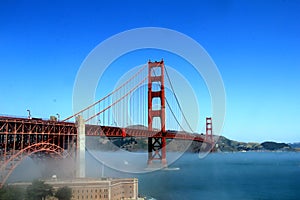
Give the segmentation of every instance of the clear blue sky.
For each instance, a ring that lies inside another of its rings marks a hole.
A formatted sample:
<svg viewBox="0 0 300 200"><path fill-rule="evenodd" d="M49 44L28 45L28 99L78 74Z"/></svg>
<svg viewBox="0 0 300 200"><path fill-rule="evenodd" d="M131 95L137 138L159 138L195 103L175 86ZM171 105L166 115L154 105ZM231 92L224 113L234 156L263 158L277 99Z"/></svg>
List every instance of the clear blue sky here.
<svg viewBox="0 0 300 200"><path fill-rule="evenodd" d="M0 5L0 55L1 79L0 113L9 115L26 116L29 108L34 116L46 118L57 113L64 117L71 115L72 111L72 98L73 86L77 71L84 59L92 49L102 41L115 34L129 29L148 26L169 28L183 33L193 38L205 48L217 65L223 78L227 96L227 107L225 125L223 135L232 139L244 141L260 141L270 140L287 142L300 141L300 5L300 1L277 0L263 1L228 1L224 0L200 1L89 1L27 1L1 0Z"/></svg>

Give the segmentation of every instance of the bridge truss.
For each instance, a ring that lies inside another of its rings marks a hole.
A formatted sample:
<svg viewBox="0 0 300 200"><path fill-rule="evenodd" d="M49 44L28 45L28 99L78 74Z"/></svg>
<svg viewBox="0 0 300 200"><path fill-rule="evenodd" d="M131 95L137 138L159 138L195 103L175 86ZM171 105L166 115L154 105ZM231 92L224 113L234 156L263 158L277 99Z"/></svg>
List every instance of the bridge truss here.
<svg viewBox="0 0 300 200"><path fill-rule="evenodd" d="M73 123L59 122L47 120L9 117L0 117L0 176L1 186L2 186L12 172L21 162L26 157L41 152L41 156L59 157L64 158L73 154L76 147L76 141L77 133L76 128Z"/></svg>
<svg viewBox="0 0 300 200"><path fill-rule="evenodd" d="M206 118L206 134L192 134L191 126L189 132L183 130L170 105L166 98L165 93L164 77L166 72L169 82L171 81L165 69L164 60L157 62L149 62L125 82L103 98L90 105L62 121L52 120L45 120L34 118L23 118L0 116L0 177L1 187L15 168L19 165L23 158L39 153L43 156L48 156L56 158L64 158L68 156L75 156L79 147L78 136L78 130L75 122L69 122L81 114L85 121L85 136L104 136L108 138L115 138L138 137L148 138L148 166L154 163L159 163L163 167L167 167L166 148L166 139L174 139L196 141L207 144L211 150L214 144L214 138L212 128L212 118ZM126 126L128 118L122 110L126 110L128 108L123 109L117 108L119 116L123 116L124 120L119 124L110 120L113 118L111 110L117 106L124 100L127 106L128 98L132 98L134 92L144 84L147 84L147 92L141 89L141 95L147 95L145 99L138 97L139 102L134 104L142 106L147 103L146 112L138 108L133 116L139 116L144 127L139 129L135 127ZM181 127L181 131L172 131L166 130L166 107L171 111L175 121ZM159 100L159 106L153 104L155 98ZM176 96L175 97L180 111L182 111ZM183 113L184 121L189 125ZM99 123L102 118L102 125ZM155 123L153 119L158 119Z"/></svg>

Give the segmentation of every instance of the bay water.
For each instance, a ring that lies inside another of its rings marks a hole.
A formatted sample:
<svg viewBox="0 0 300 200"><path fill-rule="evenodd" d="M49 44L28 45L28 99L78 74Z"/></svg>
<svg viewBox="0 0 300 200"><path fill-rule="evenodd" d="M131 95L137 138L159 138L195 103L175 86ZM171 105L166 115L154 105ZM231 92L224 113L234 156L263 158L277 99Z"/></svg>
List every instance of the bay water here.
<svg viewBox="0 0 300 200"><path fill-rule="evenodd" d="M197 154L185 153L169 166L169 170L159 170L152 172L146 171L143 173L127 173L102 164L93 154L87 152L86 157L86 176L91 178L108 177L134 177L138 178L139 184L139 192L140 196L147 196L147 199L166 200L212 200L216 199L227 200L237 199L246 200L300 200L300 152L267 152L211 153L204 158L200 159ZM43 177L45 168L40 169L41 163L27 159L13 172L8 182L29 181L35 178ZM147 167L145 155L136 161L132 160L121 152L110 152L106 155L113 161L121 161L125 164L120 167L126 169L126 166L132 168L139 163L145 165L140 167ZM56 166L49 174L58 174L62 171L63 167L57 168ZM65 171L70 171L71 167L66 164ZM173 153L168 153L166 157L171 158ZM105 154L101 151L96 154Z"/></svg>
<svg viewBox="0 0 300 200"><path fill-rule="evenodd" d="M253 200L300 200L300 153L290 152L248 152L246 153L212 153L203 159L199 159L196 154L185 154L171 166L181 168L177 171L158 171L151 174L146 174L139 176L140 192L151 195L156 199L164 200L205 199L203 200L217 199L230 200L234 199Z"/></svg>
<svg viewBox="0 0 300 200"><path fill-rule="evenodd" d="M159 170L154 172L142 173L128 173L120 172L107 168L103 169L106 176L126 177L137 177L139 180L139 192L141 196L148 196L148 199L165 200L209 200L213 199L230 200L234 199L249 200L300 200L300 152L239 152L237 153L210 153L204 158L200 159L197 154L185 153L177 160L169 166L170 170Z"/></svg>

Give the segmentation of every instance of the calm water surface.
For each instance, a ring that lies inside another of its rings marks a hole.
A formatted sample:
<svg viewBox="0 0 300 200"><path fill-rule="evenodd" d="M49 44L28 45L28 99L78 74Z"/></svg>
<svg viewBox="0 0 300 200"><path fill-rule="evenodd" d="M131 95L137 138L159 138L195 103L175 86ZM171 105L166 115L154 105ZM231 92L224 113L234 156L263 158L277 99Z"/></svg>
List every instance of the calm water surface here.
<svg viewBox="0 0 300 200"><path fill-rule="evenodd" d="M171 167L179 167L180 171L161 171L150 174L139 176L140 192L150 194L156 199L168 200L169 199L181 200L186 199L222 199L269 200L300 199L300 153L280 152L277 153L273 152L264 153L260 152L249 152L245 153L217 153L211 154L204 159L200 159L194 154L186 154Z"/></svg>

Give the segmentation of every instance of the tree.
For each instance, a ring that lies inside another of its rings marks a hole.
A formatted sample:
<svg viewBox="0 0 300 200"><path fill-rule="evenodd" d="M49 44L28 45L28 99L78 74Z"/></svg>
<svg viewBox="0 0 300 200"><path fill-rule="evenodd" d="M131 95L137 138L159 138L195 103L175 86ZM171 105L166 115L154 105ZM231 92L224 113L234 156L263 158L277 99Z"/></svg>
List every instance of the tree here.
<svg viewBox="0 0 300 200"><path fill-rule="evenodd" d="M72 196L72 192L71 188L70 188L66 186L63 187L58 189L55 194L55 197L59 199L57 200L71 200Z"/></svg>
<svg viewBox="0 0 300 200"><path fill-rule="evenodd" d="M7 200L23 200L24 196L24 192L21 188L10 186L6 186L8 187L1 188L0 191L0 199Z"/></svg>
<svg viewBox="0 0 300 200"><path fill-rule="evenodd" d="M27 187L27 199L30 200L45 200L47 196L52 196L53 194L53 190L52 186L49 185L44 183L43 181L38 180L34 180L31 185Z"/></svg>

